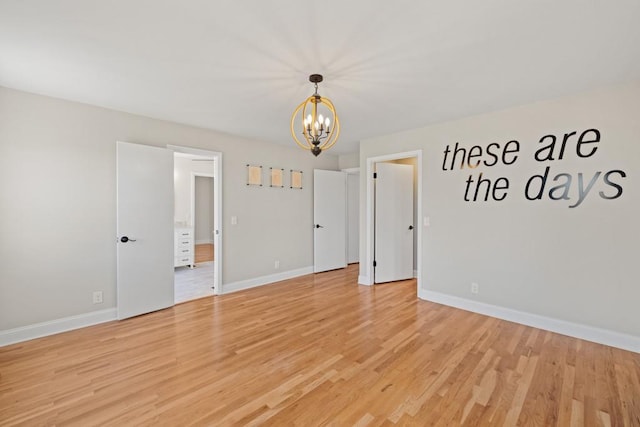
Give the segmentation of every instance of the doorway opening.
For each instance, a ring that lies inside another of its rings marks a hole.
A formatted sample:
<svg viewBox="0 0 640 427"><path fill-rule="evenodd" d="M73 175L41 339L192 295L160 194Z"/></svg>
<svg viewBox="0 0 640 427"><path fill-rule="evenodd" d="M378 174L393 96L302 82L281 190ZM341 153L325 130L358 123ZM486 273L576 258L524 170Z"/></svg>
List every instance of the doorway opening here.
<svg viewBox="0 0 640 427"><path fill-rule="evenodd" d="M421 255L422 243L422 230L420 218L422 218L422 150L399 153L376 157L368 158L366 164L367 169L366 174L365 217L366 222L365 233L365 253L361 255L360 275L358 280L359 284L368 285L373 285L376 281L374 263L375 259L376 225L375 189L376 181L374 177L378 164L389 163L406 163L413 164L413 191L414 206L410 221L412 223L405 226L412 235L412 249L410 255L414 271L413 276L417 278L417 286L420 290L421 282L422 259Z"/></svg>
<svg viewBox="0 0 640 427"><path fill-rule="evenodd" d="M221 243L220 216L222 211L220 194L221 184L221 153L211 152L201 150L169 146L174 152L174 215L175 247L174 280L175 304L199 298L220 294L221 270Z"/></svg>

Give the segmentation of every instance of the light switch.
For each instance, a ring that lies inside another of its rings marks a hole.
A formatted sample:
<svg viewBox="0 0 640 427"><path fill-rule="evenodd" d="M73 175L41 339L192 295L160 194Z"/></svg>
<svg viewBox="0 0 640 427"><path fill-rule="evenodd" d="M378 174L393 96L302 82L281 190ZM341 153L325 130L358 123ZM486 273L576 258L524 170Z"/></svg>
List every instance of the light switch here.
<svg viewBox="0 0 640 427"><path fill-rule="evenodd" d="M232 216L231 219L231 224L233 225L237 225L237 216Z"/></svg>
<svg viewBox="0 0 640 427"><path fill-rule="evenodd" d="M429 216L425 216L423 219L423 226L425 227L429 227L430 225L430 218Z"/></svg>

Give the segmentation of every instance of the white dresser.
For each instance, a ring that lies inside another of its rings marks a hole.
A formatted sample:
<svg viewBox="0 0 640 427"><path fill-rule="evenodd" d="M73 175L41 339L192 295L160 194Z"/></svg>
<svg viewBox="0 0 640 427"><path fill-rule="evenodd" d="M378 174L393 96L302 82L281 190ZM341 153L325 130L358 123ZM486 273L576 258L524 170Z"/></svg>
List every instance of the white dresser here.
<svg viewBox="0 0 640 427"><path fill-rule="evenodd" d="M194 267L194 232L193 228L185 227L176 227L174 235L174 253L175 257L174 262L174 267L187 266Z"/></svg>

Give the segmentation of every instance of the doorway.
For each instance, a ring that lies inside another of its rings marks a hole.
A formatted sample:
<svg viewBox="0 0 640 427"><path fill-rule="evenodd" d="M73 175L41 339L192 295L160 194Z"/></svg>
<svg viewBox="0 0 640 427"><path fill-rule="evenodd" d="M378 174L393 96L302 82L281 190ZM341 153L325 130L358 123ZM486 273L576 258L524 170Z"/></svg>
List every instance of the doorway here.
<svg viewBox="0 0 640 427"><path fill-rule="evenodd" d="M358 279L359 284L368 285L373 285L375 280L374 265L375 243L375 181L374 174L377 163L394 162L405 158L404 162L415 162L415 175L414 186L415 202L414 225L415 241L414 245L415 251L415 265L418 291L421 285L422 257L422 245L423 227L421 223L427 224L427 219L421 222L422 214L422 150L406 152L368 158L366 162L366 183L365 206L365 251L361 256L361 261L360 275Z"/></svg>
<svg viewBox="0 0 640 427"><path fill-rule="evenodd" d="M209 151L170 146L174 153L174 225L176 232L176 262L174 266L174 278L175 304L199 298L220 294L221 272L221 240L220 217L222 210L220 193L221 183L221 154Z"/></svg>

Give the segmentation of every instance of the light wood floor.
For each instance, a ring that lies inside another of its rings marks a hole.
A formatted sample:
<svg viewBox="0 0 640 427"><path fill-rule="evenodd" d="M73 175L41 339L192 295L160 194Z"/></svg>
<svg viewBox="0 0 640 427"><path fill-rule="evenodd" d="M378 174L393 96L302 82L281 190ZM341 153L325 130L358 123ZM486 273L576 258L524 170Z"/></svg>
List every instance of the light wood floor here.
<svg viewBox="0 0 640 427"><path fill-rule="evenodd" d="M214 261L214 244L195 244L194 262L197 263Z"/></svg>
<svg viewBox="0 0 640 427"><path fill-rule="evenodd" d="M497 425L575 426L588 425L640 426L640 355L418 300L414 280L370 287L356 286L357 265L344 270L308 276L242 292L188 302L160 312L0 348L0 425L165 425L172 426L195 425L349 425Z"/></svg>

